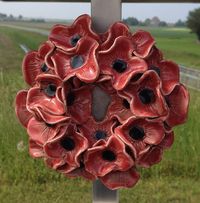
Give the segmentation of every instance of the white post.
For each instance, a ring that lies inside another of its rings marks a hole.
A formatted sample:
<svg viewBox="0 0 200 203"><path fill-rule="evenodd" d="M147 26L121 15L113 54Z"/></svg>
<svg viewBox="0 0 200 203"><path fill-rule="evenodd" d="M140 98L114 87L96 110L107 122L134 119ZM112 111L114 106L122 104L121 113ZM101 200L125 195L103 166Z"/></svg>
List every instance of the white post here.
<svg viewBox="0 0 200 203"><path fill-rule="evenodd" d="M91 14L93 22L93 28L94 28L96 32L101 33L105 32L111 24L112 24L117 21L121 21L121 0L91 0ZM93 182L93 203L117 203L119 202L118 191L116 190L110 190L103 185L99 180L97 180Z"/></svg>

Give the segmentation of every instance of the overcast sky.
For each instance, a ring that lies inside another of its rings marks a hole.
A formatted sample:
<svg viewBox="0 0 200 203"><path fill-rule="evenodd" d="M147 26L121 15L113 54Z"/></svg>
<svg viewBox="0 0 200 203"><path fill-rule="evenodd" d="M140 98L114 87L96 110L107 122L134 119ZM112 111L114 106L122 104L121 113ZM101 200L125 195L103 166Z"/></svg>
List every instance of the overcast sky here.
<svg viewBox="0 0 200 203"><path fill-rule="evenodd" d="M63 19L72 19L76 18L80 14L86 13L90 14L90 3L13 3L1 2L0 0L0 13L13 14L14 16L18 16L20 14L26 17L46 18ZM136 17L140 20L143 20L147 18L150 18L154 16L158 16L162 20L169 22L174 22L180 19L185 20L187 17L189 11L194 9L200 7L200 3L194 4L187 4L183 3L179 4L169 4L163 3L165 4L153 3L155 4L141 3L135 4L123 4L123 10L122 8L123 18L130 16Z"/></svg>

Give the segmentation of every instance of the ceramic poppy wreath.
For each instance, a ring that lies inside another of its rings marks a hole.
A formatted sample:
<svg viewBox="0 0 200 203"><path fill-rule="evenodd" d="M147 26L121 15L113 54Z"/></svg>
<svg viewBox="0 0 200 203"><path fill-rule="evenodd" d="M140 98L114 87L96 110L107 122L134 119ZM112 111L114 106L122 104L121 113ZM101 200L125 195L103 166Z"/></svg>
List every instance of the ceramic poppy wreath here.
<svg viewBox="0 0 200 203"><path fill-rule="evenodd" d="M138 171L140 167L149 167L161 161L163 150L170 148L174 140L173 127L185 122L187 117L189 98L188 92L179 80L179 66L171 61L165 60L161 52L155 45L155 40L148 32L140 30L132 34L127 26L121 22L114 23L106 33L98 34L91 29L91 18L87 15L82 15L70 26L56 25L52 28L48 41L41 45L38 50L29 52L24 58L22 67L24 79L31 87L27 90L19 91L16 97L16 113L20 122L27 130L29 137L29 151L31 156L35 158L43 158L47 166L63 174L67 177L83 177L90 180L100 179L106 187L113 189L133 187L140 178Z"/></svg>

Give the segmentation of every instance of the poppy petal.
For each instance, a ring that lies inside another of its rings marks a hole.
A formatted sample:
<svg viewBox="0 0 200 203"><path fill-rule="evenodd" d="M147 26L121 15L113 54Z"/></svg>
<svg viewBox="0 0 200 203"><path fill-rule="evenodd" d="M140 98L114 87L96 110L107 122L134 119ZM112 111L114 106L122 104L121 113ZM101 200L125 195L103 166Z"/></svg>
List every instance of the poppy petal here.
<svg viewBox="0 0 200 203"><path fill-rule="evenodd" d="M121 22L118 22L114 23L114 24L110 26L109 30L105 33L101 34L102 42L101 47L100 45L100 49L101 51L109 49L111 47L117 37L118 38L120 36L125 36L129 37L131 36L130 31L128 26Z"/></svg>
<svg viewBox="0 0 200 203"><path fill-rule="evenodd" d="M189 94L187 90L184 85L180 84L182 85L177 85L174 89L171 94L166 97L167 102L170 110L169 113L169 115L166 121L167 124L171 127L184 123L186 121L188 113L189 101Z"/></svg>
<svg viewBox="0 0 200 203"><path fill-rule="evenodd" d="M179 84L179 69L178 65L171 61L161 61L159 65L160 69L160 76L162 83L162 88L163 94L167 95L171 93L175 86Z"/></svg>
<svg viewBox="0 0 200 203"><path fill-rule="evenodd" d="M173 131L171 132L165 133L165 136L161 143L158 145L161 147L163 147L163 149L169 149L172 145L174 141L174 132Z"/></svg>
<svg viewBox="0 0 200 203"><path fill-rule="evenodd" d="M43 64L43 62L39 56L38 57L38 52L34 51L30 51L32 52L27 53L23 60L22 69L23 71L23 75L26 82L28 84L31 86L33 86L35 84L35 80L37 76L41 73L41 68Z"/></svg>
<svg viewBox="0 0 200 203"><path fill-rule="evenodd" d="M138 30L137 32L132 35L132 41L135 48L136 49L132 52L137 56L143 58L147 57L149 54L151 50L151 49L155 43L155 41L153 37L152 37L150 33L142 30Z"/></svg>
<svg viewBox="0 0 200 203"><path fill-rule="evenodd" d="M28 91L24 90L22 90L18 92L16 96L15 103L15 111L18 118L21 124L22 124L26 129L29 121L33 116L33 114L28 111L26 107L26 103L27 95Z"/></svg>
<svg viewBox="0 0 200 203"><path fill-rule="evenodd" d="M42 121L38 121L37 119L33 118L29 121L27 128L27 132L31 140L36 142L37 143L41 146L42 146L48 141L54 138L54 137L58 137L62 136L65 131L66 127L64 126L63 125L61 129L61 126L57 125L51 125L47 124Z"/></svg>
<svg viewBox="0 0 200 203"><path fill-rule="evenodd" d="M48 167L61 173L68 173L72 171L76 168L76 166L67 164L63 159L58 158L58 159L47 158L46 157L45 162Z"/></svg>
<svg viewBox="0 0 200 203"><path fill-rule="evenodd" d="M138 165L143 167L148 168L153 165L159 163L161 161L163 152L162 148L155 146L156 147L151 147L148 151L140 155L140 157L137 161Z"/></svg>
<svg viewBox="0 0 200 203"><path fill-rule="evenodd" d="M29 153L31 157L36 158L40 158L45 156L44 154L43 147L35 141L31 139L29 139Z"/></svg>
<svg viewBox="0 0 200 203"><path fill-rule="evenodd" d="M139 173L132 167L132 168L126 171L113 171L102 177L100 177L100 181L108 188L112 190L114 190L122 188L130 188L134 186L138 181L140 177Z"/></svg>
<svg viewBox="0 0 200 203"><path fill-rule="evenodd" d="M30 89L27 96L27 106L30 111L34 111L34 109L38 108L42 109L42 110L54 115L61 115L65 113L65 108L64 104L55 97L50 97L44 93L41 89L37 87L34 87Z"/></svg>

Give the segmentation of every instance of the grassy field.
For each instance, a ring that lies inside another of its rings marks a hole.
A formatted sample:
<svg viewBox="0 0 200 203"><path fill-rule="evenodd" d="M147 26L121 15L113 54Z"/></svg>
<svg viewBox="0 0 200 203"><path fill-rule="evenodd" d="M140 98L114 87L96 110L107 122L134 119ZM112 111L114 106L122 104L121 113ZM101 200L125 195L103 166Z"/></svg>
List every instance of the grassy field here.
<svg viewBox="0 0 200 203"><path fill-rule="evenodd" d="M26 43L30 49L36 49L40 43L46 39L46 37L36 34L26 32L22 32L7 28L0 27L0 92L1 96L0 103L0 181L0 203L19 203L23 202L28 203L56 203L87 203L91 202L91 192L92 184L82 179L67 179L53 171L45 167L41 160L33 160L28 154L27 136L26 132L17 121L14 111L14 99L17 91L26 87L21 74L21 63L24 55L23 51L19 48L18 43ZM199 122L200 104L200 92L190 90L191 100L189 119L186 125L175 128L176 135L175 142L171 150L165 152L162 162L148 170L141 170L142 176L140 182L132 189L124 189L120 190L120 202L125 203L135 202L144 203L198 203L200 198L200 127ZM195 45L195 37L190 39L189 34L184 34L189 41L193 39ZM161 48L165 50L164 44L158 42ZM166 41L166 46L170 49L170 43ZM190 56L196 60L199 56ZM17 147L19 143L24 146ZM162 39L157 36L157 40ZM190 43L186 40L186 44Z"/></svg>

